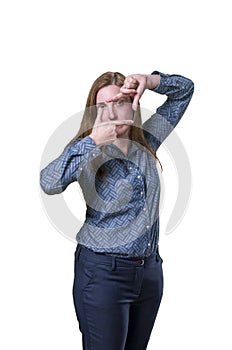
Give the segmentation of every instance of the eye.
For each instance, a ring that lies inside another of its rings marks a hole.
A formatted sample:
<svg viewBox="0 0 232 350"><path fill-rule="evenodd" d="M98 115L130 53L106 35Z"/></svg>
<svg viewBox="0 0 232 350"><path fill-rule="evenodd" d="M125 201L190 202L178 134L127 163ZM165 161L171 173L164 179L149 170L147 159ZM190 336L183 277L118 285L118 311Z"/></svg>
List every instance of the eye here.
<svg viewBox="0 0 232 350"><path fill-rule="evenodd" d="M107 106L104 104L99 104L98 106L97 104L97 109L103 109Z"/></svg>
<svg viewBox="0 0 232 350"><path fill-rule="evenodd" d="M119 106L123 106L125 102L124 98L123 100L120 100L116 102L116 105Z"/></svg>

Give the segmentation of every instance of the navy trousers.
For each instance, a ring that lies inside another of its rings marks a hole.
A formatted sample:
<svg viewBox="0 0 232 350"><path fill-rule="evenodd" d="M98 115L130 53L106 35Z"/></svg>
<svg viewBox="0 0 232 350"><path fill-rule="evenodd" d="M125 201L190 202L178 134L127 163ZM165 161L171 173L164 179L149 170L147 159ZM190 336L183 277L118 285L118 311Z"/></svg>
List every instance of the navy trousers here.
<svg viewBox="0 0 232 350"><path fill-rule="evenodd" d="M158 251L145 259L117 257L94 252L87 248L78 244L75 253L75 265L73 291L74 304L80 330L82 334L82 342L84 350L142 350L146 349L154 324L163 294L163 281L162 260Z"/></svg>

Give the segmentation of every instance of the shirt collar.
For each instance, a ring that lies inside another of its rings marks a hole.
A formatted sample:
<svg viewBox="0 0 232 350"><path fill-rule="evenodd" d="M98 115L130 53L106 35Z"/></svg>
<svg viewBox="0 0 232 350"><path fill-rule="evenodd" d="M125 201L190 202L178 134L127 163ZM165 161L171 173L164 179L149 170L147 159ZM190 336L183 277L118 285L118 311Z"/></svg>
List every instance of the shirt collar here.
<svg viewBox="0 0 232 350"><path fill-rule="evenodd" d="M129 159L134 156L139 149L137 142L130 140L128 149L128 153L127 156L114 144L110 144L105 146L104 149L104 153L105 153L110 156L122 158Z"/></svg>

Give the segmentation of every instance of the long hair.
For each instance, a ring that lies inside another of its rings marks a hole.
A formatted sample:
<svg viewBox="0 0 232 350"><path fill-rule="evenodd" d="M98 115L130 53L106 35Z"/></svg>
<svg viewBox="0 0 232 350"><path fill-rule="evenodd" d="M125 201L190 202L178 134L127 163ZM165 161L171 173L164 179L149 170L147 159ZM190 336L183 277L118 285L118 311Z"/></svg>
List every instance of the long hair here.
<svg viewBox="0 0 232 350"><path fill-rule="evenodd" d="M69 142L65 148L69 146L73 142L78 139L81 139L91 134L97 115L96 100L98 91L102 88L111 85L115 85L119 87L122 87L124 83L125 77L124 75L118 72L109 72L104 73L95 80L89 92L83 116L79 130L72 140ZM138 106L137 110L134 114L134 122L133 126L130 126L129 137L130 140L135 141L139 145L144 146L153 157L157 161L158 161L162 170L162 166L154 150L150 146L147 142L143 133L140 106ZM133 102L133 98L131 96L131 102Z"/></svg>

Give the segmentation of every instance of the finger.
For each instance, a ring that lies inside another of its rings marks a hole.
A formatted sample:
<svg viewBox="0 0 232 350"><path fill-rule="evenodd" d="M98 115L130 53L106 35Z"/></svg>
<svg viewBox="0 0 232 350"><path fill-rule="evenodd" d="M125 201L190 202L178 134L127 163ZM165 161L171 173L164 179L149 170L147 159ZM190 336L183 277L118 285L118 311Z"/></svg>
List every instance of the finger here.
<svg viewBox="0 0 232 350"><path fill-rule="evenodd" d="M117 136L116 125L115 127L110 134L109 136L108 134L108 137L106 141L107 143L110 142L110 143L116 140Z"/></svg>
<svg viewBox="0 0 232 350"><path fill-rule="evenodd" d="M104 141L104 145L111 144L117 139L117 134L114 136L116 137L110 138Z"/></svg>
<svg viewBox="0 0 232 350"><path fill-rule="evenodd" d="M118 120L112 121L109 123L116 125L125 125L123 124L127 125L131 125L134 124L134 121L130 119L125 119L127 120Z"/></svg>
<svg viewBox="0 0 232 350"><path fill-rule="evenodd" d="M135 88L125 87L127 86L123 86L120 88L120 92L124 94L124 95L128 95L132 94L133 95L137 93L137 90Z"/></svg>
<svg viewBox="0 0 232 350"><path fill-rule="evenodd" d="M134 123L134 121L130 119L125 119L127 120L116 120L104 122L102 122L96 126L103 126L116 125L114 126L119 125L124 125L122 124L129 125L133 125Z"/></svg>
<svg viewBox="0 0 232 350"><path fill-rule="evenodd" d="M103 112L102 108L98 108L97 111L97 117L96 117L94 125L98 125L98 124L102 123L102 116Z"/></svg>
<svg viewBox="0 0 232 350"><path fill-rule="evenodd" d="M138 106L139 102L140 99L145 89L145 82L140 84L139 85L137 89L137 93L134 97L134 99L132 105L132 109L135 111L137 111Z"/></svg>
<svg viewBox="0 0 232 350"><path fill-rule="evenodd" d="M124 85L123 86L127 88L134 89L136 89L138 87L139 83L134 77L129 77L124 81Z"/></svg>
<svg viewBox="0 0 232 350"><path fill-rule="evenodd" d="M133 89L122 88L124 89L122 90L121 91L121 92L115 95L108 99L106 99L106 102L114 102L119 100L120 98L130 96L134 96L137 92L137 90Z"/></svg>
<svg viewBox="0 0 232 350"><path fill-rule="evenodd" d="M127 82L121 87L123 88L132 89L136 89L138 86L139 85L135 82Z"/></svg>
<svg viewBox="0 0 232 350"><path fill-rule="evenodd" d="M106 102L111 102L116 101L124 96L123 93L119 92L121 93L115 94L117 95L110 97L112 98L106 99Z"/></svg>
<svg viewBox="0 0 232 350"><path fill-rule="evenodd" d="M135 111L137 111L138 105L140 99L140 95L138 93L134 98L132 105L132 109Z"/></svg>

